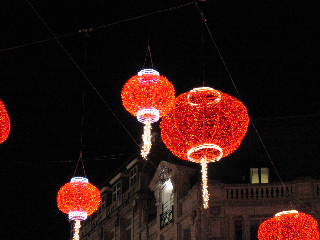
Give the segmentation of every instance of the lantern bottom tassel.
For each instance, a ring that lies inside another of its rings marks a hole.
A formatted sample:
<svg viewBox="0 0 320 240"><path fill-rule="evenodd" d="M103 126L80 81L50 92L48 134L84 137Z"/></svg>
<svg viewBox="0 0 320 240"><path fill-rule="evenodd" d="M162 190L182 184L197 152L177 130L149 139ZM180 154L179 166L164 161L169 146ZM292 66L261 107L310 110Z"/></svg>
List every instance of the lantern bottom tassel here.
<svg viewBox="0 0 320 240"><path fill-rule="evenodd" d="M201 164L202 168L201 173L202 171L202 189L203 205L204 209L208 209L209 207L209 203L208 205L209 199L208 187L207 182L207 166L206 157L205 157L201 159Z"/></svg>
<svg viewBox="0 0 320 240"><path fill-rule="evenodd" d="M81 238L79 237L80 229L81 225L80 220L75 220L74 229L74 233L73 240L78 240Z"/></svg>
<svg viewBox="0 0 320 240"><path fill-rule="evenodd" d="M143 141L143 146L141 151L141 155L146 161L147 157L147 156L150 151L152 143L151 142L151 121L147 121L143 123L145 124L144 128L144 132L142 137Z"/></svg>

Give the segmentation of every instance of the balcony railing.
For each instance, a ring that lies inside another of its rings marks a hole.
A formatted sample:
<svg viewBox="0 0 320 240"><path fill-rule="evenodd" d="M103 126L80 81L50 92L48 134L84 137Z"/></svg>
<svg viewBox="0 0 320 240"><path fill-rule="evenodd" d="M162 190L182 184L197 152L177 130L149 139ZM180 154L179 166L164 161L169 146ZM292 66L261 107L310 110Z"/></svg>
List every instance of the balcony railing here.
<svg viewBox="0 0 320 240"><path fill-rule="evenodd" d="M160 213L160 229L162 229L168 225L172 222L173 222L173 210L174 208L173 203L173 199L171 199L163 205L163 211L161 215Z"/></svg>
<svg viewBox="0 0 320 240"><path fill-rule="evenodd" d="M226 187L225 190L226 198L231 200L235 200L239 199L243 200L248 199L254 200L255 199L264 199L285 198L289 195L293 194L293 185L281 186L283 185L274 186L270 185L266 186L257 186L255 187L251 185L252 186L230 187Z"/></svg>

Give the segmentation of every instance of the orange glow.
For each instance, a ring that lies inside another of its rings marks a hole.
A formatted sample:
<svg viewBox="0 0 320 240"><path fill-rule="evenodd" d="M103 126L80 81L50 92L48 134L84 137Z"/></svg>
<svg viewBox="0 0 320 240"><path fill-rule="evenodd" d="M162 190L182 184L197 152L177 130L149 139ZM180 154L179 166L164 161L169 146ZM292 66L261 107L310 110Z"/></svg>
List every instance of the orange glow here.
<svg viewBox="0 0 320 240"><path fill-rule="evenodd" d="M0 100L0 144L2 143L8 138L10 130L10 122L8 114L3 103L1 99Z"/></svg>
<svg viewBox="0 0 320 240"><path fill-rule="evenodd" d="M263 222L260 226L258 232L258 236L259 240L275 240L273 239L282 240L319 240L319 233L317 220L307 214L295 211L286 211L277 214L273 217Z"/></svg>
<svg viewBox="0 0 320 240"><path fill-rule="evenodd" d="M58 193L57 198L57 204L59 209L64 213L69 214L73 212L78 213L86 213L86 216L88 216L95 212L98 208L100 204L100 190L90 183L81 181L73 181L75 182L70 182L61 187ZM70 219L75 220L85 220L82 216L77 219L77 215Z"/></svg>
<svg viewBox="0 0 320 240"><path fill-rule="evenodd" d="M223 157L227 156L238 148L247 131L249 120L246 108L240 101L226 94L214 89L207 87L201 87L182 94L176 98L174 109L167 114L162 120L160 125L161 131L161 137L166 146L173 154L182 159L202 164L202 185L203 205L206 210L209 206L209 194L207 188L207 163L219 161Z"/></svg>
<svg viewBox="0 0 320 240"><path fill-rule="evenodd" d="M125 109L133 115L137 116L139 110L146 109L155 109L159 111L159 117L164 116L168 111L172 109L175 96L175 91L173 85L169 82L167 78L151 72L146 74L140 74L136 75L129 79L123 87L121 94L122 102Z"/></svg>
<svg viewBox="0 0 320 240"><path fill-rule="evenodd" d="M202 158L206 156L207 162L213 162L217 161L221 158L227 156L236 150L239 146L247 131L249 120L246 108L242 103L233 97L212 88L196 88L191 91L178 96L175 102L175 108L166 115L162 120L160 125L161 129L161 136L164 143L173 154L182 159L200 163Z"/></svg>
<svg viewBox="0 0 320 240"><path fill-rule="evenodd" d="M158 72L152 69L143 69L136 75L129 79L123 87L121 94L122 103L126 110L136 117L141 122L145 124L143 138L144 145L141 150L141 154L145 160L146 159L151 147L151 123L155 122L173 108L175 96L175 91L173 86L166 77L160 76Z"/></svg>

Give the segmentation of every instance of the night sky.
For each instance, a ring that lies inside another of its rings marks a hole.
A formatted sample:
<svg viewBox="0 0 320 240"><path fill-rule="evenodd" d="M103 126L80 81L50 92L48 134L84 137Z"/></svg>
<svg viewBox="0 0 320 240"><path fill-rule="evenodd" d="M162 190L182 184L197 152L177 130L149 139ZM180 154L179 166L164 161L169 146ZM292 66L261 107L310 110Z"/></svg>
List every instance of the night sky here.
<svg viewBox="0 0 320 240"><path fill-rule="evenodd" d="M218 89L241 100L246 106L251 118L266 139L273 139L276 147L272 148L271 140L266 144L272 157L277 156L273 150L284 156L292 152L292 145L279 149L281 131L274 133L269 125L274 122L285 127L287 119L298 117L293 129L294 137L286 136L292 142L301 136L309 140L308 133L318 139L320 111L319 90L319 70L317 58L319 54L319 40L315 1L235 1L209 0L198 2L199 10L190 0L147 0L87 1L80 0L58 1L13 0L0 2L0 99L4 102L11 121L11 131L7 141L0 145L0 199L1 205L0 240L29 239L43 239L66 240L69 236L69 224L66 216L56 208L56 195L60 187L71 179L74 173L80 153L82 150L86 175L90 182L101 188L113 176L117 169L138 155L143 126L125 110L121 103L121 90L126 81L143 68L153 67L173 83L177 95L203 85ZM245 138L244 143L251 149L260 144L257 138ZM251 156L245 147L233 156ZM315 161L319 160L317 154L307 152ZM290 166L293 173L299 173L298 167ZM82 165L77 168L77 174L83 174ZM151 58L147 55L148 44L151 50ZM89 29L88 36L81 30ZM319 142L311 146L319 148ZM160 130L155 123L154 131ZM222 165L229 164L225 160Z"/></svg>

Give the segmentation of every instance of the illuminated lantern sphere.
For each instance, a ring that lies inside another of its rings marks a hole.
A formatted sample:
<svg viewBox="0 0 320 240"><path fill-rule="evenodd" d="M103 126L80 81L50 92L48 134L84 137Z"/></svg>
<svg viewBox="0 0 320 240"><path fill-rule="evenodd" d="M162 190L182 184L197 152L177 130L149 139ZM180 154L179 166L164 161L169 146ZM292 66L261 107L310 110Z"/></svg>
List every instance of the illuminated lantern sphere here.
<svg viewBox="0 0 320 240"><path fill-rule="evenodd" d="M207 191L207 163L219 161L223 157L227 156L237 149L241 143L247 131L249 120L246 108L242 103L235 98L229 95L208 87L195 88L188 92L180 95L176 99L174 108L163 119L160 123L162 140L171 152L179 158L193 162L201 163L202 167L202 179L204 208L208 208L208 203L209 195Z"/></svg>
<svg viewBox="0 0 320 240"><path fill-rule="evenodd" d="M145 124L143 138L144 145L140 154L146 159L151 147L151 123L156 122L169 111L172 109L175 97L175 91L173 85L164 76L160 76L159 72L153 69L143 69L136 75L130 78L123 87L121 95L123 105L128 112L137 117L137 120Z"/></svg>
<svg viewBox="0 0 320 240"><path fill-rule="evenodd" d="M319 233L317 220L307 214L293 210L291 211L285 211L278 213L272 218L265 221L259 226L258 235L258 240L275 240L273 239L282 240L319 240Z"/></svg>
<svg viewBox="0 0 320 240"><path fill-rule="evenodd" d="M0 144L4 142L7 138L9 134L10 130L10 122L8 114L3 103L1 99L0 100Z"/></svg>
<svg viewBox="0 0 320 240"><path fill-rule="evenodd" d="M59 209L64 213L68 214L69 219L76 221L75 226L75 232L74 239L79 239L80 221L85 219L97 210L100 204L100 190L90 183L89 183L87 178L81 177L73 177L71 181L60 188L57 195L57 204Z"/></svg>

